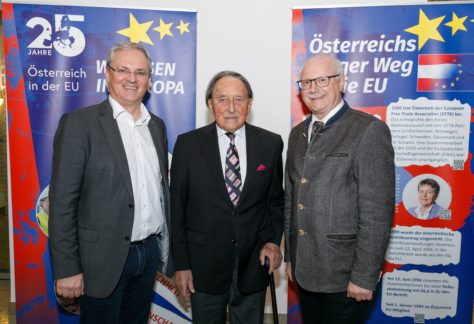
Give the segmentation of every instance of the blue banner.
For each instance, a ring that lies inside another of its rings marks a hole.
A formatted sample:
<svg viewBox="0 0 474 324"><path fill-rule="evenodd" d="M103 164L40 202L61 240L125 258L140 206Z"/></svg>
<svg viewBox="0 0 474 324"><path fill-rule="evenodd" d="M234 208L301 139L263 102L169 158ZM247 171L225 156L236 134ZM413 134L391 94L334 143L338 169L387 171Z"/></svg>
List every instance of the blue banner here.
<svg viewBox="0 0 474 324"><path fill-rule="evenodd" d="M170 153L178 135L195 128L196 66L196 12L113 8L8 4L2 4L4 42L5 42L9 130L16 282L17 323L48 322L77 322L79 309L75 300L56 299L47 238L47 220L49 207L48 190L51 175L52 141L60 118L63 113L97 103L105 99L107 95L105 76L106 58L109 49L119 41L131 41L141 44L150 52L152 59L152 87L145 100L146 107L165 121L167 127ZM171 304L163 308L179 317L189 320L189 315ZM159 314L150 314L150 320L161 318Z"/></svg>
<svg viewBox="0 0 474 324"><path fill-rule="evenodd" d="M318 54L335 55L342 61L346 77L344 98L352 107L374 115L386 122L390 128L395 152L396 176L396 211L390 240L381 277L368 323L472 323L474 256L470 248L474 245L473 214L474 181L472 153L474 147L472 129L472 105L474 101L474 80L473 75L474 55L474 6L470 4L428 4L420 5L300 9L293 10L292 125L299 123L308 112L301 101L296 83L301 67L308 58ZM301 323L295 286L290 286L288 316L288 323ZM423 206L430 206L428 214Z"/></svg>

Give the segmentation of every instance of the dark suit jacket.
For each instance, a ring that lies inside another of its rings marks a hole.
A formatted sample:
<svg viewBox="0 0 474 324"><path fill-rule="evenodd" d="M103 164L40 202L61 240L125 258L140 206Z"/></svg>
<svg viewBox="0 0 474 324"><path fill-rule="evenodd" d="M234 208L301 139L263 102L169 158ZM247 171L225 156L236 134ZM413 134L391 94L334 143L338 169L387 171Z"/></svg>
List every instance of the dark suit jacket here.
<svg viewBox="0 0 474 324"><path fill-rule="evenodd" d="M247 175L238 205L234 207L227 193L220 159L216 125L211 124L204 127L179 136L175 145L171 170L171 247L175 263L176 270L192 270L194 284L197 291L214 294L221 293L227 289L231 282L236 253L239 259L238 272L239 289L245 293L260 291L268 285L268 276L259 263L259 253L266 241L280 245L283 227L282 152L283 144L280 136L251 125L246 124Z"/></svg>
<svg viewBox="0 0 474 324"><path fill-rule="evenodd" d="M134 203L132 187L126 155L117 123L113 116L112 108L108 100L99 104L65 114L61 119L54 140L52 177L49 192L50 203L49 236L55 279L65 278L82 272L84 276L85 293L94 297L106 297L113 291L119 279L128 254L134 218ZM163 177L161 182L164 198L165 219L169 224L169 195L167 142L165 126L161 119L151 114L151 119L148 125L155 145ZM161 271L172 270L167 260L162 260ZM169 240L168 235L160 239Z"/></svg>
<svg viewBox="0 0 474 324"><path fill-rule="evenodd" d="M287 156L285 187L285 235L287 244L284 258L292 264L293 276L300 286L310 291L332 293L345 291L349 281L366 289L375 290L388 242L393 217L395 196L394 152L392 147L390 131L385 123L370 115L350 108L346 103L341 110L328 121L309 145L306 137L309 120L298 124L290 133Z"/></svg>

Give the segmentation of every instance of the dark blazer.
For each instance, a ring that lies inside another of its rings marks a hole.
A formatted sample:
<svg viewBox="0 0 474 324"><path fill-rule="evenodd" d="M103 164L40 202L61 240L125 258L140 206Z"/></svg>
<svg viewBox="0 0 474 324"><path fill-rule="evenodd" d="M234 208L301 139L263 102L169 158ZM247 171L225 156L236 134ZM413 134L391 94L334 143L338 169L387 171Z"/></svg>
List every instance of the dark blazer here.
<svg viewBox="0 0 474 324"><path fill-rule="evenodd" d="M349 281L365 289L375 290L388 242L394 212L395 188L394 153L389 129L385 123L370 115L350 108L346 103L341 110L326 123L308 146L307 138L308 120L299 124L291 131L288 146L285 185L285 234L287 245L285 251L285 260L291 262L294 279L305 289L315 292L333 293L346 291Z"/></svg>
<svg viewBox="0 0 474 324"><path fill-rule="evenodd" d="M49 192L50 202L49 237L55 280L83 273L85 293L91 296L102 298L107 297L114 289L119 279L128 254L134 218L134 203L132 185L125 151L117 123L113 116L113 111L110 102L106 100L99 104L65 114L61 119L54 140L52 177ZM169 195L167 141L165 126L162 120L151 114L151 119L148 125L155 145L162 173L162 187L164 198L165 217L169 229ZM171 268L167 260L162 260L161 271L170 274ZM169 236L165 235L158 239L161 248L170 245L160 240L168 240Z"/></svg>
<svg viewBox="0 0 474 324"><path fill-rule="evenodd" d="M171 171L171 244L176 270L192 270L194 285L198 292L217 294L225 291L231 283L236 254L238 254L238 279L239 289L244 293L251 293L263 290L268 284L268 275L259 263L259 253L266 241L280 245L283 229L282 151L283 144L280 136L246 123L247 175L238 205L234 207L227 194L219 152L216 123L204 127L179 136L174 148Z"/></svg>

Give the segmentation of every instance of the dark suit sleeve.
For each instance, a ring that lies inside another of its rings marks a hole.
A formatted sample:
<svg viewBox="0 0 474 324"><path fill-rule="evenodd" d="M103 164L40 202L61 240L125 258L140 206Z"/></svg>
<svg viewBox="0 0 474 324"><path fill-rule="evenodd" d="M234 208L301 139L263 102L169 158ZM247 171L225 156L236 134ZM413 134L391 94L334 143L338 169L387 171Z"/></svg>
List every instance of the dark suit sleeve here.
<svg viewBox="0 0 474 324"><path fill-rule="evenodd" d="M86 139L82 125L71 114L66 114L61 119L54 139L52 177L49 192L50 204L49 227L49 239L55 279L67 278L82 272L79 250L77 224L77 214L84 170L87 158Z"/></svg>
<svg viewBox="0 0 474 324"><path fill-rule="evenodd" d="M284 199L284 236L285 240L284 255L284 262L291 262L290 258L289 243L291 224L292 203L291 201L292 185L291 180L289 175L288 162L291 156L291 149L290 149L292 141L292 137L290 132L290 134L288 142L287 155L285 169L285 179L284 186L285 184Z"/></svg>
<svg viewBox="0 0 474 324"><path fill-rule="evenodd" d="M271 177L271 181L269 189L269 212L274 230L275 234L271 241L273 243L279 246L280 244L283 233L284 211L283 213L284 201L284 194L282 185L283 183L283 164L282 160L283 142L280 136L278 136L278 140L275 151L274 160L274 166L273 173Z"/></svg>
<svg viewBox="0 0 474 324"><path fill-rule="evenodd" d="M368 127L359 145L355 162L355 175L358 186L359 216L356 252L353 261L350 281L355 284L366 289L375 290L388 243L394 211L395 185L394 153L391 141L390 131L384 122L374 121Z"/></svg>
<svg viewBox="0 0 474 324"><path fill-rule="evenodd" d="M183 140L183 136L179 136L175 144L173 152L172 163L170 173L171 219L171 252L174 262L175 270L180 271L190 269L190 264L186 236L186 209L188 198L187 186L188 168L188 157L186 154L187 151Z"/></svg>

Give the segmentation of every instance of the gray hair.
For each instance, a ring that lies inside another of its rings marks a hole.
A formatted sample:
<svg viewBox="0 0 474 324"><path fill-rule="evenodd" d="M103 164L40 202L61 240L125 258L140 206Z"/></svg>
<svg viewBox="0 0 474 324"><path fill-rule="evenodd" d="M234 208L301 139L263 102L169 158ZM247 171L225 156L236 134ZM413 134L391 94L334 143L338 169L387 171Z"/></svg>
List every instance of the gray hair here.
<svg viewBox="0 0 474 324"><path fill-rule="evenodd" d="M248 93L248 95L249 99L253 99L253 92L249 82L248 81L244 76L239 73L233 71L227 70L218 73L211 79L207 87L205 95L205 101L207 106L208 100L212 98L212 94L214 90L216 83L221 79L228 76L231 77L236 78L242 81Z"/></svg>
<svg viewBox="0 0 474 324"><path fill-rule="evenodd" d="M116 53L120 51L133 50L137 50L144 54L148 62L149 67L148 68L150 74L151 76L151 68L152 64L150 55L148 51L143 46L133 42L118 42L109 50L106 64L110 67Z"/></svg>

